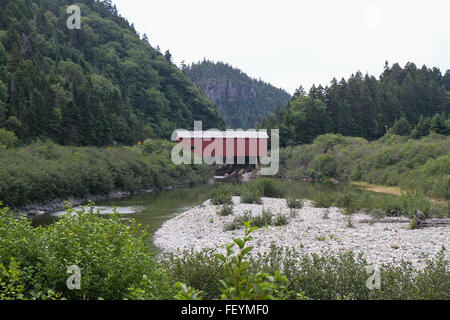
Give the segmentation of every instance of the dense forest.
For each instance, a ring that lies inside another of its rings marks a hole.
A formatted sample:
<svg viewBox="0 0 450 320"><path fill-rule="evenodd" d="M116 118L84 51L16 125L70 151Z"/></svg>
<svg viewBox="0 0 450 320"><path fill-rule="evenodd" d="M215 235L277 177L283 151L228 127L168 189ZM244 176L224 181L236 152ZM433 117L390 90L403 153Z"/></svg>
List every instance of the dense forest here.
<svg viewBox="0 0 450 320"><path fill-rule="evenodd" d="M408 63L403 69L397 62L390 67L387 62L384 71L378 79L373 76L363 75L358 71L347 80L343 79L339 82L334 78L329 86L312 86L307 94L301 86L296 91L284 110L280 107L271 115L262 120L260 127L265 128L279 128L283 146L310 143L319 135L327 133L335 133L347 136L361 137L371 140L379 138L389 130L401 135L425 136L432 130L441 134L447 134L449 130L448 116L450 112L450 69L443 76L438 68L429 69L425 66L418 68L412 63Z"/></svg>
<svg viewBox="0 0 450 320"><path fill-rule="evenodd" d="M204 61L187 66L183 64L182 68L183 72L193 80L217 106L219 111L225 119L228 125L234 128L244 128L242 129L254 128L255 122L260 122L263 116L267 116L275 111L278 105L284 107L291 97L287 92L282 89L277 88L263 81L251 78L242 71L222 62L215 63L211 61L204 60Z"/></svg>
<svg viewBox="0 0 450 320"><path fill-rule="evenodd" d="M224 127L224 122L214 105L204 95L198 87L171 62L171 55L169 51L164 54L151 46L147 35L140 36L131 24L118 14L116 7L110 1L81 0L77 2L81 9L81 29L69 29L66 23L70 15L65 11L72 2L67 0L20 0L14 1L0 0L0 127L15 132L22 141L28 142L37 137L47 137L60 144L73 145L106 145L116 141L122 144L129 144L148 137L167 139L174 128L192 128L194 119L203 121L204 128Z"/></svg>

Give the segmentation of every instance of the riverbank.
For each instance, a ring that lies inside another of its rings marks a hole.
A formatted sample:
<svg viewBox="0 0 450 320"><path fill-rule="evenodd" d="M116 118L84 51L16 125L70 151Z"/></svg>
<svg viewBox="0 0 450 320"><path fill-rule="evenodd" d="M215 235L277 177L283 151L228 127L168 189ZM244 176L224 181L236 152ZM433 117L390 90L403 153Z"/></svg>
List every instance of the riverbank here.
<svg viewBox="0 0 450 320"><path fill-rule="evenodd" d="M25 211L51 211L63 209L66 200L70 201L72 205L86 204L89 200L98 201L121 197L151 190L162 190L182 185L190 185L207 182L214 174L208 165L176 165L172 163L170 155L173 144L167 141L147 139L141 146L107 148L97 147L82 147L60 146L49 141L45 142L39 142L19 148L13 148L0 152L0 202L16 210L21 209Z"/></svg>
<svg viewBox="0 0 450 320"><path fill-rule="evenodd" d="M150 193L161 190L147 189L143 189L132 193L127 191L117 190L105 195L88 195L82 198L75 198L55 199L49 202L45 203L32 203L25 206L21 208L15 210L19 212L24 213L28 216L33 216L59 211L64 210L68 202L72 208L78 206L85 205L92 201L92 202L96 202L119 199L125 198L134 195L138 195ZM162 191L166 191L180 188L184 188L189 185L183 185L167 186L162 189Z"/></svg>
<svg viewBox="0 0 450 320"><path fill-rule="evenodd" d="M301 209L289 209L285 199L261 197L262 204L242 204L239 197L234 196L232 200L234 204L233 213L227 216L220 216L216 212L220 206L214 206L209 199L201 204L164 223L154 236L154 244L164 252L174 253L186 249L193 249L197 251L207 248L220 248L222 244L230 243L235 237L242 237L243 229L225 231L226 225L233 221L236 217L244 215L247 210L251 211L253 217L261 214L263 210L272 212L275 218L280 214L288 217L287 225L278 226L265 226L254 232L251 245L255 247L253 254L269 252L272 243L285 248L291 248L302 253L314 253L321 254L351 251L362 254L369 263L380 264L399 263L402 259L411 262L413 266L423 268L428 258L432 257L444 247L448 248L450 244L450 227L441 227L411 230L408 222L398 222L398 217L389 219L395 219L390 223L365 223L364 220L371 220L371 216L361 213L356 213L352 215L344 215L342 210L338 208L314 208L308 200ZM449 258L448 249L445 254Z"/></svg>
<svg viewBox="0 0 450 320"><path fill-rule="evenodd" d="M450 137L432 133L428 136L417 139L388 134L381 138L370 142L360 138L349 137L333 134L328 134L317 137L312 144L286 148L280 150L280 177L308 181L319 181L325 179L334 179L338 181L355 181L367 183L367 186L377 192L382 192L400 195L404 191L411 191L419 193L430 198L446 200L450 200ZM391 186L386 188L378 186Z"/></svg>

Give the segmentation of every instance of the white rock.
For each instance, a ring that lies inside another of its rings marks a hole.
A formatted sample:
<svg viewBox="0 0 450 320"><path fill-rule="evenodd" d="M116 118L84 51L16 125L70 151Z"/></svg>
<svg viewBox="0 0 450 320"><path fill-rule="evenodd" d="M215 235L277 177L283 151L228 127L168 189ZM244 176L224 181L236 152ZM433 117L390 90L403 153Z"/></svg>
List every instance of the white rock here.
<svg viewBox="0 0 450 320"><path fill-rule="evenodd" d="M444 254L449 258L450 238L450 226L410 230L407 223L394 223L387 225L383 223L356 223L361 219L371 219L369 215L357 213L352 216L353 228L346 228L347 216L343 216L339 208L329 208L329 219L323 219L324 209L311 207L311 202L306 202L305 206L299 210L297 217L290 219L287 225L280 227L271 226L262 228L254 232L251 244L255 246L253 254L268 252L273 241L277 244L307 253L322 253L326 251L333 253L343 252L351 250L356 253L362 252L369 263L377 264L398 262L402 259L412 262L413 266L422 267L426 266L426 260L422 257L432 258L444 245L447 249ZM164 223L154 236L154 244L166 252L175 252L181 248L193 248L199 250L206 248L217 248L224 250L219 246L231 242L233 238L242 237L244 233L242 229L231 231L224 231L224 225L232 221L235 216L241 215L247 210L251 210L253 215L260 214L264 208L269 209L275 214L283 213L289 215L289 210L284 199L268 198L262 198L263 205L251 204L240 204L240 197L233 197L234 207L233 214L225 217L218 216L216 212L217 208L208 200L202 204ZM325 241L319 241L317 237L325 237ZM399 248L393 249L392 243ZM209 222L212 216L214 223Z"/></svg>

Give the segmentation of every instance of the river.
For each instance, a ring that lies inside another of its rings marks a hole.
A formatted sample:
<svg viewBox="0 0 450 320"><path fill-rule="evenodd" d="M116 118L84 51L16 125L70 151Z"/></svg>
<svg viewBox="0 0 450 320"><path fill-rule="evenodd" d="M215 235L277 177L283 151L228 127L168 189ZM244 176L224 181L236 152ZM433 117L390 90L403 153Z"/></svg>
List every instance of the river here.
<svg viewBox="0 0 450 320"><path fill-rule="evenodd" d="M109 200L96 203L96 208L107 217L115 208L125 222L133 219L147 228L150 242L153 235L161 226L164 222L184 212L208 199L211 191L220 185L230 183L222 180L216 180L211 183L185 188L134 195L125 198ZM290 194L295 194L297 198L302 198L307 199L311 193L319 191L328 191L348 189L348 186L341 184L336 185L331 183L313 183L286 181L286 186ZM33 218L33 225L38 226L50 225L66 213L63 211L53 213L37 216ZM157 250L152 244L152 249Z"/></svg>

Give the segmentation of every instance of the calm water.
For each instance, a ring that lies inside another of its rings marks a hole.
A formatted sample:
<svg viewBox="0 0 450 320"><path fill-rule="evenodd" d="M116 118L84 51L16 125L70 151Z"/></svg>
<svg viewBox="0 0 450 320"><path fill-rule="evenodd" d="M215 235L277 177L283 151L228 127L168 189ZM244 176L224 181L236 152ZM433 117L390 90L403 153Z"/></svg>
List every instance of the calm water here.
<svg viewBox="0 0 450 320"><path fill-rule="evenodd" d="M207 200L211 191L221 185L226 185L230 183L220 179L211 184L200 185L188 188L184 188L166 191L162 191L132 196L126 198L110 200L96 203L96 208L107 217L115 207L124 221L131 219L137 220L136 222L148 227L149 235L150 240L154 233L166 220L170 219ZM312 193L319 191L329 191L347 189L350 187L341 184L337 185L330 183L310 183L283 181L283 183L290 194L294 195L299 198L303 198L307 199ZM33 225L47 225L52 223L66 213L62 211L35 217L33 220Z"/></svg>

